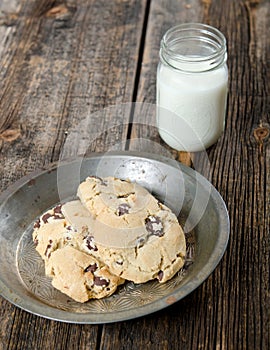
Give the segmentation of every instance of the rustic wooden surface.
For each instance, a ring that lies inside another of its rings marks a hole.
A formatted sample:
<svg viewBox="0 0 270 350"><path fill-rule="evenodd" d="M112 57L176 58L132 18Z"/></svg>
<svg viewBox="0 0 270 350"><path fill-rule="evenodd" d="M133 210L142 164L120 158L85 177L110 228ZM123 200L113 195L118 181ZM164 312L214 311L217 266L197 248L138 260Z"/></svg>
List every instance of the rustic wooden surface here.
<svg viewBox="0 0 270 350"><path fill-rule="evenodd" d="M23 311L0 297L0 349L230 349L270 349L269 291L270 163L270 94L269 89L270 73L270 2L266 0L225 1L221 0L114 0L110 1L72 0L63 1L47 0L1 0L0 5L0 155L1 191L24 175L59 159L67 138L80 130L73 144L66 146L63 158L84 151L104 151L112 149L135 149L167 154L191 164L211 181L223 197L228 207L231 223L231 235L228 248L222 261L205 283L183 300L160 312L134 320L104 325L74 325L47 320ZM148 112L146 120L136 110L142 108L140 104L134 109L130 102L145 102L151 108L155 102L155 84L160 38L170 26L184 22L202 22L218 27L228 39L228 62L230 77L227 118L225 132L218 142L205 153L189 155L178 154L161 142L154 126L154 113ZM121 113L114 113L115 109L99 112L102 108L127 103ZM90 144L84 145L84 133L86 133Z"/></svg>

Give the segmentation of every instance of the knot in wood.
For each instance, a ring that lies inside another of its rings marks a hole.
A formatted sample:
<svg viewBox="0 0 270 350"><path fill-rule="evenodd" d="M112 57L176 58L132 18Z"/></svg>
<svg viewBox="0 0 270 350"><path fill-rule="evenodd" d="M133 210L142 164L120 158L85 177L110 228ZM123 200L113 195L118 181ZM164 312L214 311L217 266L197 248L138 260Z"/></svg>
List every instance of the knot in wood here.
<svg viewBox="0 0 270 350"><path fill-rule="evenodd" d="M270 132L269 128L265 126L261 126L255 129L254 130L254 136L257 142L261 144L266 141L266 140L269 136Z"/></svg>
<svg viewBox="0 0 270 350"><path fill-rule="evenodd" d="M70 13L69 9L63 4L56 6L47 11L46 16L48 17L52 17L58 19L68 16Z"/></svg>
<svg viewBox="0 0 270 350"><path fill-rule="evenodd" d="M17 139L21 136L21 133L19 129L8 129L4 131L0 134L0 139L1 139L7 142L11 142L16 140Z"/></svg>

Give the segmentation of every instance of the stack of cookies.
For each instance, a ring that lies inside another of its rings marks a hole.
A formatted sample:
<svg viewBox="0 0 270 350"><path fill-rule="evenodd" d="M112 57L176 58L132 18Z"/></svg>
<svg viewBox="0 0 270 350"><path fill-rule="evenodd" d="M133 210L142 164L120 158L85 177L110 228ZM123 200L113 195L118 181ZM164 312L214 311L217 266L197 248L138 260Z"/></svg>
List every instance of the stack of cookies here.
<svg viewBox="0 0 270 350"><path fill-rule="evenodd" d="M33 239L37 250L45 262L45 269L46 275L50 276L54 287L79 302L85 302L93 298L102 298L113 294L119 285L127 280L136 283L144 283L150 280L156 279L161 283L168 281L183 266L186 252L185 236L177 218L168 207L161 203L144 188L135 183L111 177L102 178L91 176L78 186L78 200L71 201L57 206L43 214L34 224Z"/></svg>

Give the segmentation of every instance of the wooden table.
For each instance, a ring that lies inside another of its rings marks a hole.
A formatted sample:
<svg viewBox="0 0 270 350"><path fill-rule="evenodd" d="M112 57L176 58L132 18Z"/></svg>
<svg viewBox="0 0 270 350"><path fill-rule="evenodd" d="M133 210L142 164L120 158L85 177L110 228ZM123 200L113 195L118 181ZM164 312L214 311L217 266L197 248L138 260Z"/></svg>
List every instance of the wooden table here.
<svg viewBox="0 0 270 350"><path fill-rule="evenodd" d="M228 207L231 224L231 235L226 253L215 271L199 288L182 300L157 313L129 321L100 325L77 325L48 320L23 311L1 298L0 303L0 349L220 349L269 349L269 268L270 128L269 107L270 55L270 3L266 0L225 1L221 0L114 0L110 1L72 0L2 0L0 4L0 130L1 191L21 177L58 160L68 135L91 121L89 152L96 152L123 149L166 153L185 162L195 164L197 170L210 180L223 197ZM184 22L203 22L219 28L228 40L229 94L225 132L216 144L204 153L194 154L189 158L172 150L161 141L154 126L154 119L144 120L132 112L132 102L155 104L156 72L161 37L169 27ZM102 108L127 103L127 113L119 118L121 127L114 125L109 113L100 118ZM80 152L81 141L79 135L66 151L70 156ZM211 167L205 166L209 160Z"/></svg>

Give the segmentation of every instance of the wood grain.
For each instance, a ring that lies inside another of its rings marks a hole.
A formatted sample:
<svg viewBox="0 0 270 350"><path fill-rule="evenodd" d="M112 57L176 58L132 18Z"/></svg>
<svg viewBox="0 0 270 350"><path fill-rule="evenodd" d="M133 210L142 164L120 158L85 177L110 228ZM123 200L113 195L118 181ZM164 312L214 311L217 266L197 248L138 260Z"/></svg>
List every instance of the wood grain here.
<svg viewBox="0 0 270 350"><path fill-rule="evenodd" d="M129 321L104 325L76 325L47 320L23 311L0 297L0 350L13 349L152 349L181 349L185 350L210 349L232 350L236 349L265 350L270 348L269 292L270 162L269 71L270 37L268 31L270 15L270 3L266 0L213 1L209 0L148 0L114 1L74 0L63 1L47 0L11 0L0 2L0 174L2 190L24 175L61 158L83 153L113 149L132 149L161 154L177 159L179 154L161 141L155 126L155 90L159 45L162 36L169 27L182 22L204 22L219 28L228 39L229 94L225 132L217 143L205 152L194 154L186 159L193 167L209 179L222 195L228 207L231 223L231 236L225 256L212 275L196 290L184 299L157 313Z"/></svg>
<svg viewBox="0 0 270 350"><path fill-rule="evenodd" d="M91 151L104 151L109 147L104 137L106 129L118 125L119 131L110 133L109 145L125 140L129 118L129 113L119 116L117 124L112 117L105 114L100 116L97 112L108 106L120 104L132 100L133 88L137 65L136 59L139 48L142 24L144 17L144 1L130 2L119 2L71 1L59 5L49 0L35 1L20 1L20 8L16 15L16 19L10 28L3 19L6 32L2 34L3 39L1 51L5 61L1 68L0 96L1 122L0 128L1 174L1 186L3 190L9 183L33 170L58 159L68 134L77 131L77 147L80 148L81 132L88 131L89 144L93 143ZM99 132L103 132L102 143L94 139ZM89 115L94 114L89 127ZM4 171L4 165L10 172ZM76 152L73 146L73 156Z"/></svg>
<svg viewBox="0 0 270 350"><path fill-rule="evenodd" d="M64 157L74 155L81 151L105 151L112 147L124 148L129 119L129 104L115 116L117 109L103 111L104 107L132 101L137 65L137 61L145 10L145 1L80 1L28 0L1 2L0 35L0 108L1 112L0 125L0 157L1 191L20 177L59 159L64 148ZM16 308L0 297L0 349L92 349L98 347L101 326L84 326L64 324L43 319ZM70 137L74 137L72 145Z"/></svg>
<svg viewBox="0 0 270 350"><path fill-rule="evenodd" d="M269 345L269 198L270 191L269 174L270 157L269 142L269 36L267 36L267 21L269 24L269 4L265 1L236 1L232 2L216 1L192 1L187 8L185 2L163 1L151 2L150 13L137 98L145 103L155 104L155 89L156 69L160 39L167 28L181 22L204 22L219 28L228 39L228 63L230 76L228 106L225 132L217 143L207 151L192 155L192 164L195 169L207 177L220 192L228 206L231 223L231 237L227 251L222 261L211 277L189 298L193 298L193 304L186 299L176 304L179 311L167 338L166 349L267 349ZM146 139L161 146L175 158L180 156L161 142L155 127L155 114L151 113L153 119L140 120L135 118L136 125L131 132L131 149L145 149ZM162 322L166 334L166 324L161 313L156 316L148 318L148 327L153 331ZM179 159L190 162L186 154L181 154ZM159 329L153 332L160 340L166 337L158 335ZM184 338L182 329L188 324ZM158 344L152 344L151 348L158 349ZM143 334L138 343L142 342ZM189 11L196 8L196 12ZM153 152L158 151L152 147ZM147 348L147 343L142 346Z"/></svg>

